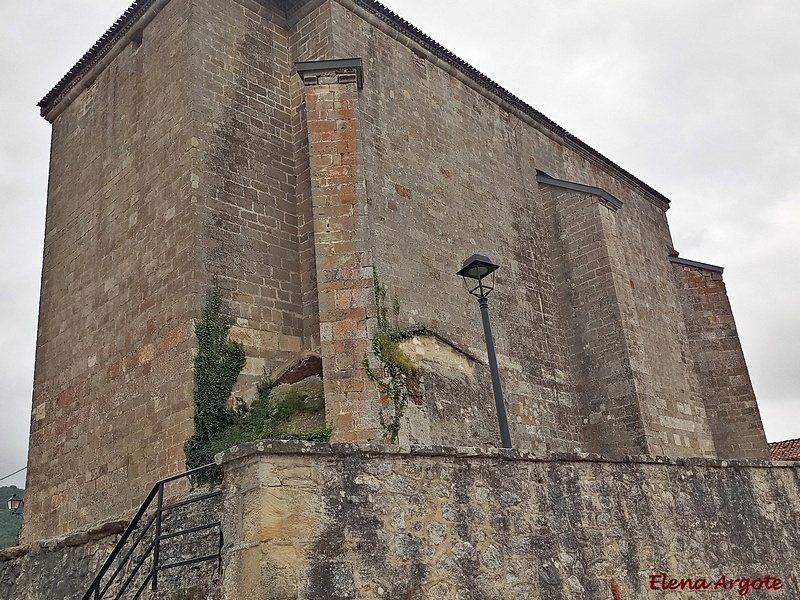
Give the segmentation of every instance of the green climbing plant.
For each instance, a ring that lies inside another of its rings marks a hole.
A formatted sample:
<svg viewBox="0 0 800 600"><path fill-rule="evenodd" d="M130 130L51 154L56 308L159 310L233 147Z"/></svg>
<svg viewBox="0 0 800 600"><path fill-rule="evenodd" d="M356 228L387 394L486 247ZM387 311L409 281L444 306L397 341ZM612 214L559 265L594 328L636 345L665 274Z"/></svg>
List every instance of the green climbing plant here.
<svg viewBox="0 0 800 600"><path fill-rule="evenodd" d="M193 392L194 414L194 434L185 442L186 467L191 469L213 462L216 441L236 420L237 410L227 407L234 386L245 364L245 354L241 343L227 339L232 323L223 303L220 287L216 283L207 291L201 317L195 323L195 334L198 346L194 362L194 387ZM213 469L203 473L202 478L211 482L221 479L220 469Z"/></svg>
<svg viewBox="0 0 800 600"><path fill-rule="evenodd" d="M186 467L192 469L213 462L215 454L243 442L274 438L319 441L330 441L331 428L326 425L320 425L318 415L324 419L324 397L321 390L317 393L300 392L291 390L277 395L273 381L266 375L257 386L257 399L249 406L239 399L231 404L231 394L245 363L246 357L241 343L228 339L231 323L219 286L215 284L207 291L201 317L195 323L195 334L198 346L194 364L194 434L185 442ZM194 478L194 484L215 484L221 481L222 471L217 467L202 472ZM299 430L292 423L303 417L310 417Z"/></svg>
<svg viewBox="0 0 800 600"><path fill-rule="evenodd" d="M378 326L376 335L372 338L372 349L375 356L380 362L383 374L379 375L372 366L368 357L364 356L363 365L369 379L376 384L380 393L381 401L386 407L381 409L379 416L385 439L391 443L397 443L402 417L410 401L419 391L419 370L399 344L417 335L429 334L428 329L423 327L409 328L400 328L397 323L400 310L399 302L395 296L392 303L390 319L386 288L379 280L377 272L373 267L373 282Z"/></svg>

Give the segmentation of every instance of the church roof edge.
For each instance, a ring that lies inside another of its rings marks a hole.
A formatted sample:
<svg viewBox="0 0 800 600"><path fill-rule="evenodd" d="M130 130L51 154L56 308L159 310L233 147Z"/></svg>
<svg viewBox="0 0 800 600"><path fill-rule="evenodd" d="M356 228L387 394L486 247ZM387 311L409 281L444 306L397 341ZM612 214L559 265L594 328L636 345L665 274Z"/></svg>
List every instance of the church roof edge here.
<svg viewBox="0 0 800 600"><path fill-rule="evenodd" d="M75 86L79 79L90 70L93 65L109 52L113 43L122 37L135 25L138 19L156 0L135 0L131 5L98 40L39 102L37 106L41 108L42 115L71 89Z"/></svg>
<svg viewBox="0 0 800 600"><path fill-rule="evenodd" d="M376 0L350 0L358 5L459 71L477 84L551 131L569 143L588 153L661 202L668 208L670 203L668 198L581 140L441 45L429 36ZM54 106L99 62L110 52L115 43L124 37L136 24L139 18L160 0L134 0L133 4L121 16L41 100L38 104L43 116ZM281 7L287 8L298 0L276 0Z"/></svg>

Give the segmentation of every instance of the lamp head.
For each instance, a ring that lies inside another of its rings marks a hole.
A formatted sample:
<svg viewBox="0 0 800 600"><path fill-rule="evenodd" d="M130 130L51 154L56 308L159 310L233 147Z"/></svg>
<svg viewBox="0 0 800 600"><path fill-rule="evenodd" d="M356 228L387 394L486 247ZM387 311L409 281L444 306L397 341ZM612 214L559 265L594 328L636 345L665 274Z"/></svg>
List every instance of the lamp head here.
<svg viewBox="0 0 800 600"><path fill-rule="evenodd" d="M24 502L23 498L18 497L15 492L8 500L7 503L8 509L14 514L18 514L21 512Z"/></svg>
<svg viewBox="0 0 800 600"><path fill-rule="evenodd" d="M463 278L466 289L473 295L479 297L486 297L494 288L494 272L500 267L489 259L486 255L474 254L467 259L457 274ZM484 278L491 274L491 282L484 281ZM476 281L477 285L467 282L468 279Z"/></svg>

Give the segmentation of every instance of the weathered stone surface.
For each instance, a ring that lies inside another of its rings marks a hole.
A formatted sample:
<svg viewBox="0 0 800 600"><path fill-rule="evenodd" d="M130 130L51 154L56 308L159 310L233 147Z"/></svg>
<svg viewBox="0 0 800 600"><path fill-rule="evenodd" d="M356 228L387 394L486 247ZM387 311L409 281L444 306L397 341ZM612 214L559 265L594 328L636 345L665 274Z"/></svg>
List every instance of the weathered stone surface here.
<svg viewBox="0 0 800 600"><path fill-rule="evenodd" d="M74 600L79 600L87 590L93 576L111 551L119 538L121 531L116 527L100 528L65 537L42 541L26 546L8 549L0 553L0 598L4 600L50 600L54 598Z"/></svg>
<svg viewBox="0 0 800 600"><path fill-rule="evenodd" d="M193 293L198 291L191 278L196 211L191 184L193 150L189 83L191 0L172 0L145 29L142 45L127 44L114 61L53 122L50 176L26 498L22 543L29 543L132 514L140 500L158 478L181 470L184 459L181 444L192 428L191 371Z"/></svg>
<svg viewBox="0 0 800 600"><path fill-rule="evenodd" d="M224 526L226 540L223 599L262 598L332 599L435 598L627 599L660 598L694 599L706 594L738 596L738 590L651 590L650 575L681 579L782 578L781 590L749 589L747 597L795 599L800 553L800 464L759 461L719 461L630 457L626 460L575 456L556 459L520 455L492 456L475 449L446 448L377 453L357 445L315 445L288 442L268 448L255 442L219 456L225 472Z"/></svg>
<svg viewBox="0 0 800 600"><path fill-rule="evenodd" d="M301 115L303 87L293 68L294 61L313 59L329 53L328 7L298 12L290 26L282 9L257 1L161 0L135 44L128 37L117 42L118 54L85 87L46 115L53 120L53 140L31 438L23 542L30 542L134 513L137 500L161 477L180 471L184 463L183 444L192 431L192 326L205 290L216 276L236 317L231 336L243 343L248 359L235 394L251 401L263 374L302 352L318 353L320 342L308 156L308 135Z"/></svg>
<svg viewBox="0 0 800 600"><path fill-rule="evenodd" d="M725 286L720 273L686 265L673 264L681 307L684 315L687 340L706 407L717 456L724 458L747 456L769 458L769 453L764 448L766 441L760 422L758 409L733 318Z"/></svg>
<svg viewBox="0 0 800 600"><path fill-rule="evenodd" d="M0 600L80 600L111 553L128 524L124 522L110 522L92 529L57 538L40 541L30 545L0 551ZM150 600L220 600L219 566L217 561L208 561L164 570L158 574L158 592L151 592L148 588L141 597ZM219 528L212 528L164 540L160 548L160 561L162 565L215 553L219 546ZM161 532L167 534L219 521L221 499L216 497L165 512ZM120 597L124 600L132 598L147 576L152 565L152 558L145 559L139 573L134 576L131 568L139 559L152 540L154 527L150 527L138 549L134 551L127 566L123 567L121 577L111 584L108 594L117 594L121 582L131 574L132 579L126 592ZM111 567L109 575L115 570L131 546L127 545ZM179 501L184 498L167 496L165 504ZM129 539L135 540L142 531L141 525ZM146 523L152 512L144 514L142 525ZM105 578L101 583L104 589L109 580Z"/></svg>

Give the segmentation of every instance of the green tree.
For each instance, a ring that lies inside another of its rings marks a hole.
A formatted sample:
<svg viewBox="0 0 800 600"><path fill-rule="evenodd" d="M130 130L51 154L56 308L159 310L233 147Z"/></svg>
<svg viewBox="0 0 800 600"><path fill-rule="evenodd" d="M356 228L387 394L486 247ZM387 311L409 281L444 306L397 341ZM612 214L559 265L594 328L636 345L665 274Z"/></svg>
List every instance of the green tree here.
<svg viewBox="0 0 800 600"><path fill-rule="evenodd" d="M0 487L0 549L17 545L19 537L19 532L22 521L22 516L11 514L7 507L7 501L11 496L15 494L20 497L24 497L24 490L13 486Z"/></svg>

